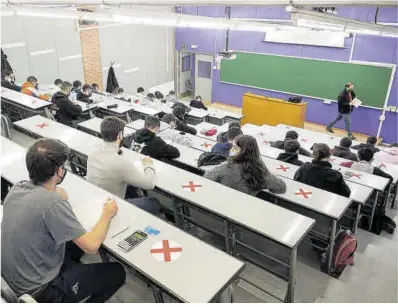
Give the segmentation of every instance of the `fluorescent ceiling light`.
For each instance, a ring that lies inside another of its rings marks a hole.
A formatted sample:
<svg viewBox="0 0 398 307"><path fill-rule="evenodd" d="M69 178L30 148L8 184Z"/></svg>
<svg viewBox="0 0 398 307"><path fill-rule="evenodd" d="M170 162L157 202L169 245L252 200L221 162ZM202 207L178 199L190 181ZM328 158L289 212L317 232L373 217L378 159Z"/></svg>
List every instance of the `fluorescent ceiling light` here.
<svg viewBox="0 0 398 307"><path fill-rule="evenodd" d="M24 42L18 42L16 43L3 44L0 46L4 49L9 49L14 48L23 47L27 44Z"/></svg>
<svg viewBox="0 0 398 307"><path fill-rule="evenodd" d="M42 55L52 53L56 52L55 51L54 47L53 49L38 50L38 51L29 52L29 55L32 56Z"/></svg>
<svg viewBox="0 0 398 307"><path fill-rule="evenodd" d="M120 68L121 66L121 64L115 64L111 66L114 68ZM102 70L106 71L107 70L111 67L109 66L105 66L107 67L103 67Z"/></svg>
<svg viewBox="0 0 398 307"><path fill-rule="evenodd" d="M75 59L82 58L82 54L74 54L76 55L67 56L59 58L59 61L63 62L64 61Z"/></svg>

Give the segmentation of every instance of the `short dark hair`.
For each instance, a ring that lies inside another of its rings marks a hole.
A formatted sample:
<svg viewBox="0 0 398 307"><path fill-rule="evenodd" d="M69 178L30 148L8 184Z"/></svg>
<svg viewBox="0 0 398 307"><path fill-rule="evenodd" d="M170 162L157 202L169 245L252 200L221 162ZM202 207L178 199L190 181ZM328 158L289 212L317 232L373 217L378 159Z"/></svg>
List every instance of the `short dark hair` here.
<svg viewBox="0 0 398 307"><path fill-rule="evenodd" d="M58 140L52 139L44 139L44 138L36 141L28 150L26 156L26 166L29 173L29 177L35 185L42 184L46 182L52 178L55 174L58 168L62 166L68 159L70 153L69 149L65 144Z"/></svg>
<svg viewBox="0 0 398 307"><path fill-rule="evenodd" d="M177 118L172 114L165 114L162 119L162 121L167 123L170 124L170 122L177 122Z"/></svg>
<svg viewBox="0 0 398 307"><path fill-rule="evenodd" d="M137 89L137 93L143 93L144 92L144 88L142 87L138 87Z"/></svg>
<svg viewBox="0 0 398 307"><path fill-rule="evenodd" d="M164 95L159 91L155 91L155 97L160 100L164 98Z"/></svg>
<svg viewBox="0 0 398 307"><path fill-rule="evenodd" d="M331 155L331 151L328 145L323 143L318 143L313 146L313 153L315 160L317 160L319 161L325 158L329 158Z"/></svg>
<svg viewBox="0 0 398 307"><path fill-rule="evenodd" d="M152 93L148 93L147 96L148 98L153 99L155 98L155 95Z"/></svg>
<svg viewBox="0 0 398 307"><path fill-rule="evenodd" d="M147 128L155 128L160 127L160 121L158 117L154 116L147 116L145 119L144 127Z"/></svg>
<svg viewBox="0 0 398 307"><path fill-rule="evenodd" d="M54 82L55 85L61 84L62 82L62 80L60 79L56 79Z"/></svg>
<svg viewBox="0 0 398 307"><path fill-rule="evenodd" d="M285 139L292 139L294 140L298 139L298 133L296 132L297 131L291 130L287 132L285 136Z"/></svg>
<svg viewBox="0 0 398 307"><path fill-rule="evenodd" d="M346 148L350 148L352 145L352 140L350 138L346 137L342 138L340 142L340 146Z"/></svg>
<svg viewBox="0 0 398 307"><path fill-rule="evenodd" d="M72 84L71 83L67 81L63 81L60 87L62 91L69 90L72 88Z"/></svg>
<svg viewBox="0 0 398 307"><path fill-rule="evenodd" d="M199 95L195 97L195 100L199 100L198 99L202 100L202 97Z"/></svg>
<svg viewBox="0 0 398 307"><path fill-rule="evenodd" d="M234 122L230 122L228 126L228 129L232 129L230 128L235 127L241 128L240 122L236 121L232 121Z"/></svg>
<svg viewBox="0 0 398 307"><path fill-rule="evenodd" d="M227 133L227 137L228 141L232 141L236 139L238 136L243 135L243 134L242 130L238 127L233 127L229 129Z"/></svg>
<svg viewBox="0 0 398 307"><path fill-rule="evenodd" d="M373 159L374 155L374 151L369 148L363 147L361 147L358 151L358 157L360 161L365 161L369 162Z"/></svg>
<svg viewBox="0 0 398 307"><path fill-rule="evenodd" d="M124 121L116 117L112 116L108 116L103 119L101 123L100 130L102 137L105 142L115 142L120 132L123 132L126 124Z"/></svg>
<svg viewBox="0 0 398 307"><path fill-rule="evenodd" d="M82 84L79 80L75 80L73 83L73 87L76 88L83 86L82 85Z"/></svg>
<svg viewBox="0 0 398 307"><path fill-rule="evenodd" d="M175 92L174 91L170 91L169 94L170 95L175 95Z"/></svg>
<svg viewBox="0 0 398 307"><path fill-rule="evenodd" d="M88 84L84 84L82 88L82 90L83 92L87 90L91 90L92 88L93 87Z"/></svg>
<svg viewBox="0 0 398 307"><path fill-rule="evenodd" d="M353 85L355 84L351 81L350 81L346 83L345 86L347 88L352 84Z"/></svg>
<svg viewBox="0 0 398 307"><path fill-rule="evenodd" d="M93 87L91 88L99 88L99 85L95 83L94 82L91 86Z"/></svg>
<svg viewBox="0 0 398 307"><path fill-rule="evenodd" d="M369 136L367 139L367 144L376 145L377 141L377 138L373 136Z"/></svg>
<svg viewBox="0 0 398 307"><path fill-rule="evenodd" d="M1 78L4 79L4 78L12 75L12 72L9 70L6 69L2 71L1 74Z"/></svg>
<svg viewBox="0 0 398 307"><path fill-rule="evenodd" d="M284 147L285 152L289 153L293 153L298 151L300 147L300 145L298 141L296 140L290 139L286 141L285 140Z"/></svg>
<svg viewBox="0 0 398 307"><path fill-rule="evenodd" d="M173 108L173 115L174 115L178 118L183 118L184 114L185 116L186 111L185 107L182 105L176 104L178 105Z"/></svg>
<svg viewBox="0 0 398 307"><path fill-rule="evenodd" d="M35 82L36 84L38 82L37 78L33 76L29 76L27 79L28 82L33 83Z"/></svg>

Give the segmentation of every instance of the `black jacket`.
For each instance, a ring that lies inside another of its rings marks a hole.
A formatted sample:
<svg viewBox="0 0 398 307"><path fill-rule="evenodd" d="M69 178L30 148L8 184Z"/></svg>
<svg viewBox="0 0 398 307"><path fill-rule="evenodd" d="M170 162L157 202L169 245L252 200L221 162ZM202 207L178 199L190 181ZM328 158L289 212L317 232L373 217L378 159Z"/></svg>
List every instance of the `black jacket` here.
<svg viewBox="0 0 398 307"><path fill-rule="evenodd" d="M299 166L303 165L303 162L298 159L298 154L296 153L291 153L283 152L285 153L280 153L276 160L278 160L295 165Z"/></svg>
<svg viewBox="0 0 398 307"><path fill-rule="evenodd" d="M324 161L317 161L313 160L312 163L308 162L303 164L297 171L294 177L294 180L324 190L328 191L335 194L338 194L345 197L349 197L351 193L350 189L344 180L343 175L339 172L332 169L332 165L328 162Z"/></svg>
<svg viewBox="0 0 398 307"><path fill-rule="evenodd" d="M109 69L108 73L107 82L106 92L111 93L113 93L115 89L115 88L119 87L118 80L117 82L116 76L114 70L115 69L111 66Z"/></svg>
<svg viewBox="0 0 398 307"><path fill-rule="evenodd" d="M204 103L198 100L191 100L190 105L191 107L201 109L208 110L208 108L203 104Z"/></svg>
<svg viewBox="0 0 398 307"><path fill-rule="evenodd" d="M54 103L58 108L57 112L56 113L56 119L61 123L67 125L71 125L73 120L77 119L79 118L82 111L82 109L79 105L73 104L65 94L61 92L56 92L52 97L52 103Z"/></svg>
<svg viewBox="0 0 398 307"><path fill-rule="evenodd" d="M284 148L285 140L283 141L279 141L273 142L271 143L271 147L272 147L284 150ZM310 152L305 149L301 147L299 149L299 154L310 157L312 156Z"/></svg>
<svg viewBox="0 0 398 307"><path fill-rule="evenodd" d="M345 88L339 95L338 98L338 112L342 114L348 114L352 112L353 108L353 107L349 105L350 102L348 93ZM356 95L354 91L351 92L352 100L356 98Z"/></svg>
<svg viewBox="0 0 398 307"><path fill-rule="evenodd" d="M77 94L76 99L78 100L89 104L94 102L93 101L93 100L88 97L91 97L85 94L81 91Z"/></svg>
<svg viewBox="0 0 398 307"><path fill-rule="evenodd" d="M21 87L18 86L4 79L2 79L1 82L1 86L8 89L20 92L21 91Z"/></svg>
<svg viewBox="0 0 398 307"><path fill-rule="evenodd" d="M373 145L369 144L361 143L362 144L352 146L352 149L358 150L362 148L367 148L374 152L375 153L380 151L380 149L379 149Z"/></svg>
<svg viewBox="0 0 398 307"><path fill-rule="evenodd" d="M224 143L228 141L228 132L221 132L217 137L217 142L219 142Z"/></svg>
<svg viewBox="0 0 398 307"><path fill-rule="evenodd" d="M163 158L170 159L174 159L180 157L180 153L178 149L168 144L162 139L154 133L144 127L143 129L137 130L134 134L132 138L135 146L137 145L142 147L141 154L149 156L155 159L162 160Z"/></svg>
<svg viewBox="0 0 398 307"><path fill-rule="evenodd" d="M356 154L351 152L349 148L347 148L339 146L335 146L331 151L332 155L346 159L353 161L358 161L358 158Z"/></svg>
<svg viewBox="0 0 398 307"><path fill-rule="evenodd" d="M185 121L180 119L177 116L176 128L177 130L194 135L198 134L197 133L197 130L194 128L187 125Z"/></svg>

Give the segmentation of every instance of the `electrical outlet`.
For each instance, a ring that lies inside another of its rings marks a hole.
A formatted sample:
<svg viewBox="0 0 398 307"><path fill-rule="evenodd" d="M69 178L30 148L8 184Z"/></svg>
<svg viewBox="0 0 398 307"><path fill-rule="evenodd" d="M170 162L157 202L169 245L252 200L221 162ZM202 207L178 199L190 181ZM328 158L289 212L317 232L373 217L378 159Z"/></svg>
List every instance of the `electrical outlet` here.
<svg viewBox="0 0 398 307"><path fill-rule="evenodd" d="M198 47L198 45L191 45L192 50L193 49L197 49Z"/></svg>
<svg viewBox="0 0 398 307"><path fill-rule="evenodd" d="M390 111L393 112L397 112L397 107L395 106L390 106Z"/></svg>
<svg viewBox="0 0 398 307"><path fill-rule="evenodd" d="M379 118L380 121L384 121L385 120L385 116L383 115L382 114Z"/></svg>

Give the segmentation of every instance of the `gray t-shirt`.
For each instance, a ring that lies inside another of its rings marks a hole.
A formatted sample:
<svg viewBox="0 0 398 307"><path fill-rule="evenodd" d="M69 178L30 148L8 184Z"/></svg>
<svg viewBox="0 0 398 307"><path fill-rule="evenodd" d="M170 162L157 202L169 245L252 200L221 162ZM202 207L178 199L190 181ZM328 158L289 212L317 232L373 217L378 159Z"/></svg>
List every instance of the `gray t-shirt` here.
<svg viewBox="0 0 398 307"><path fill-rule="evenodd" d="M14 186L9 192L3 204L3 218L1 226L1 265L2 275L14 291L19 295L32 291L50 282L58 275L64 259L66 242L74 240L87 232L78 221L69 203L61 199L57 193L48 190L41 186L36 186L27 181L22 181Z"/></svg>

